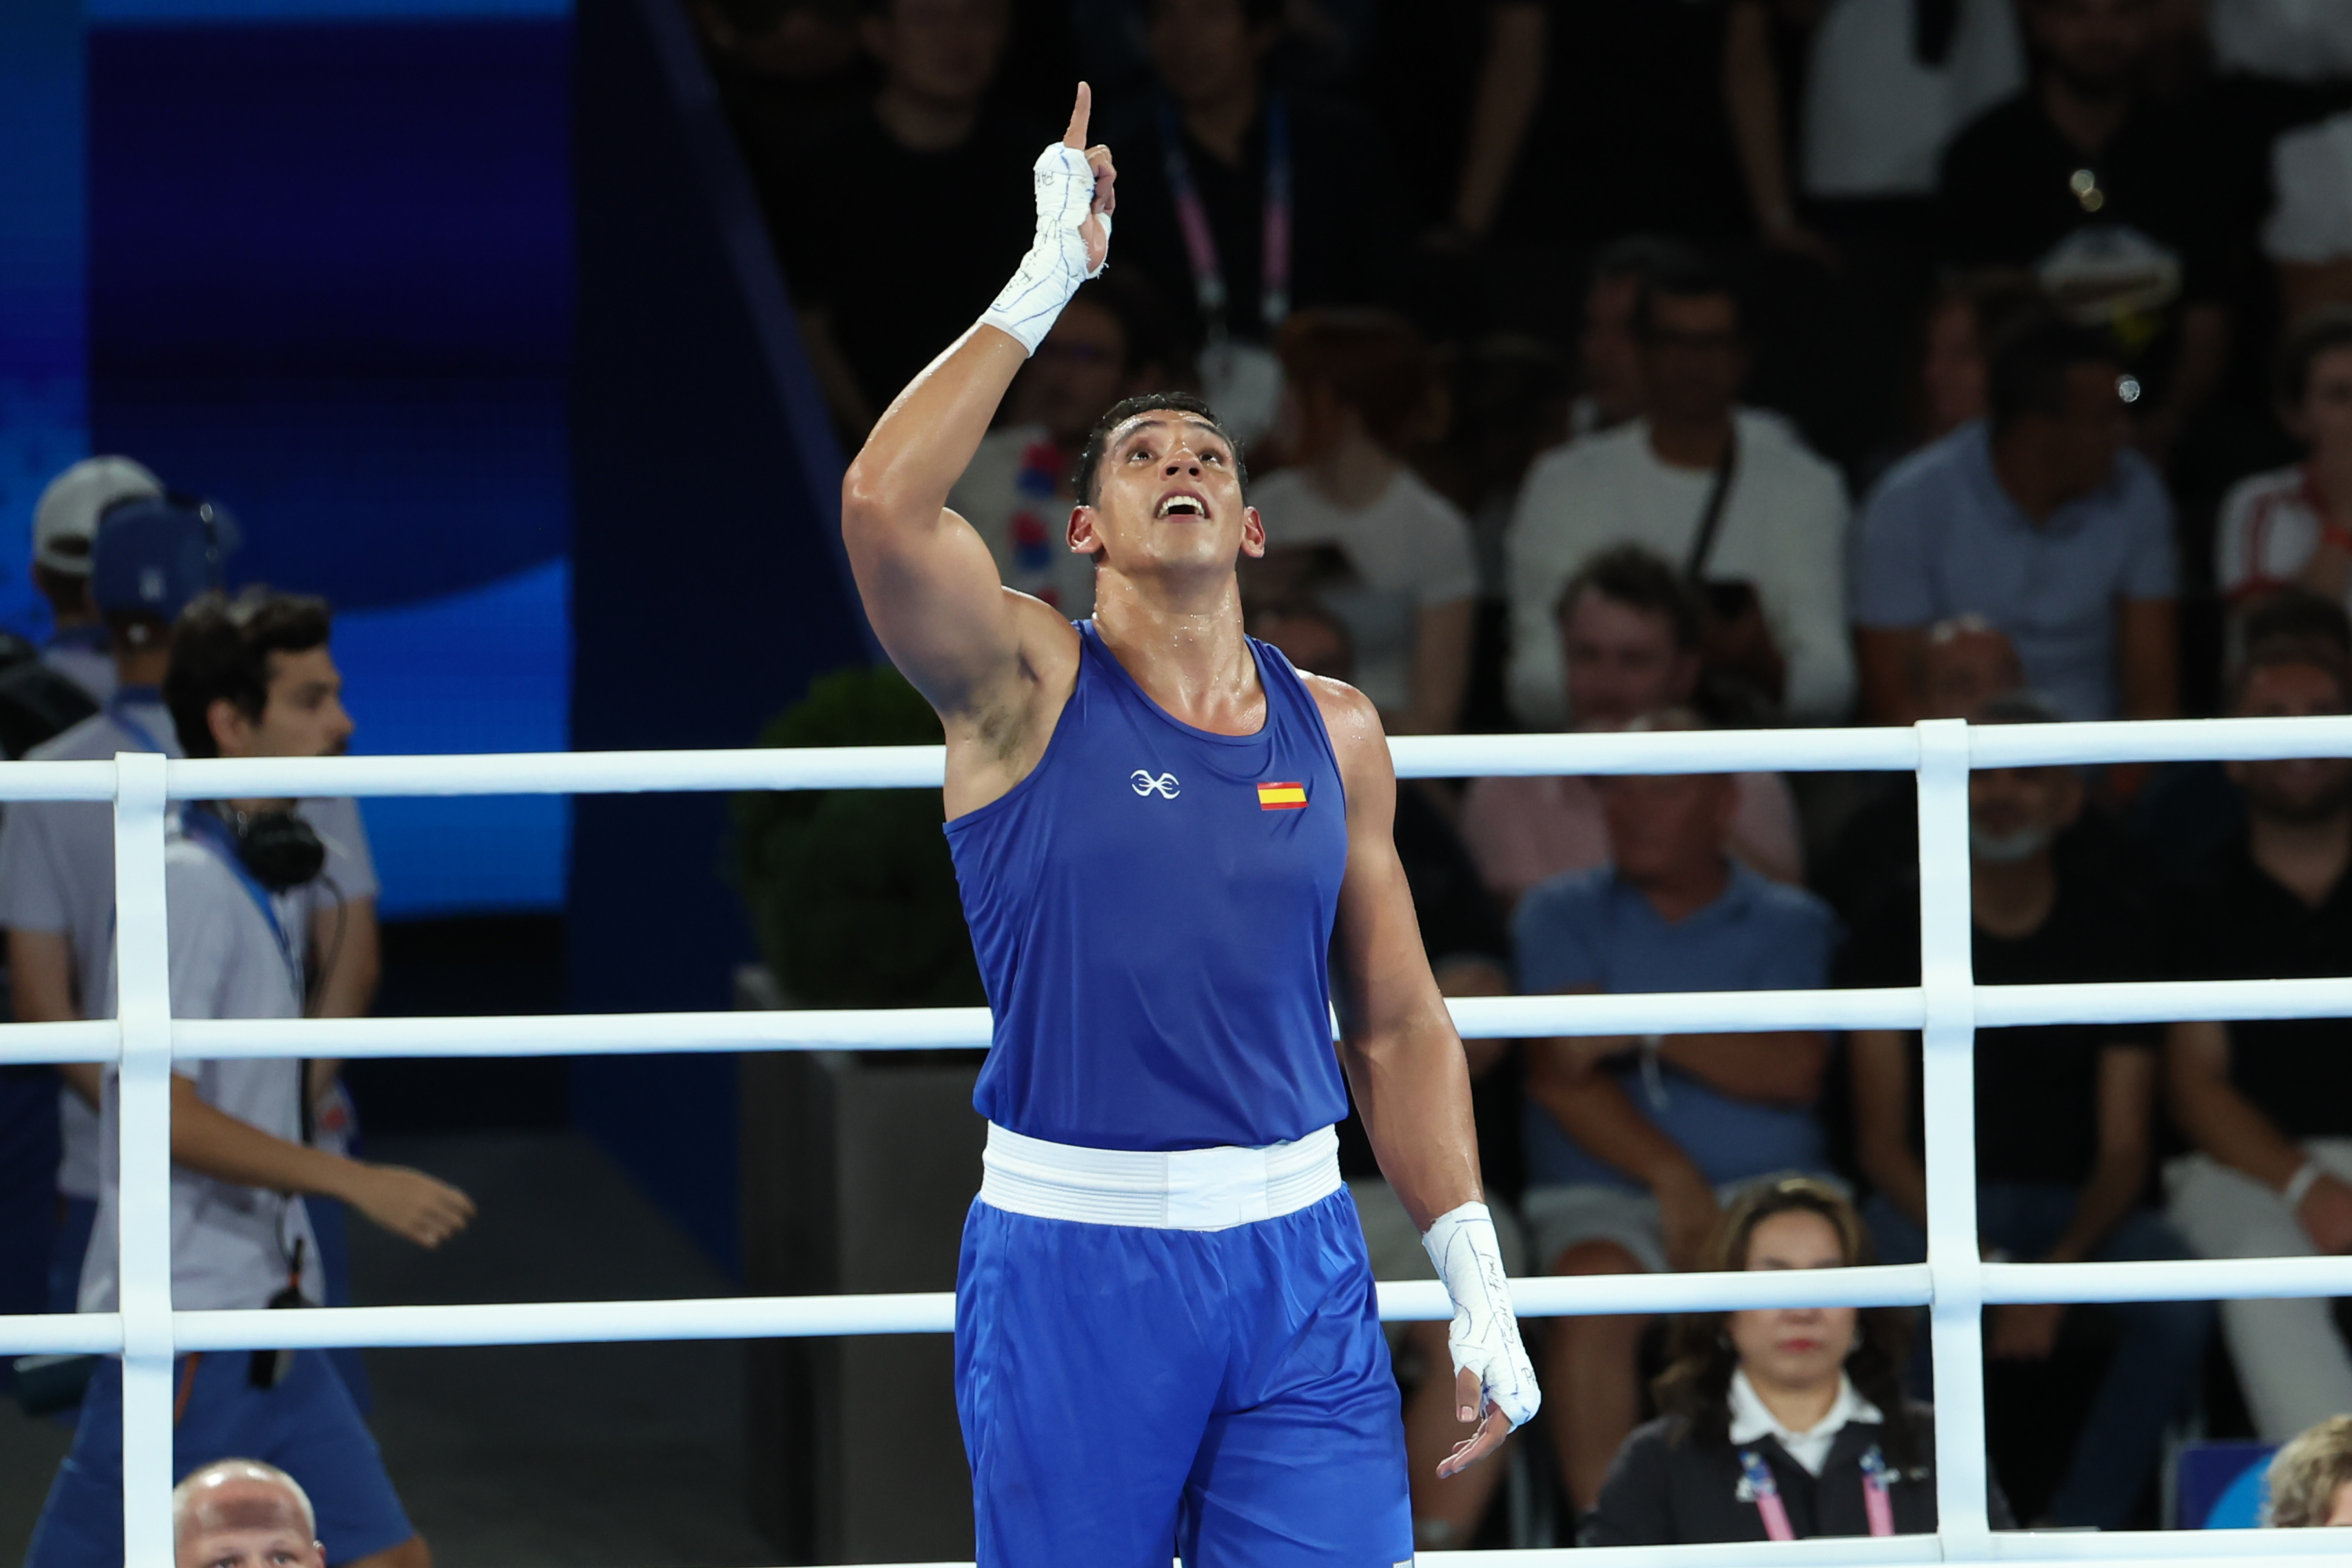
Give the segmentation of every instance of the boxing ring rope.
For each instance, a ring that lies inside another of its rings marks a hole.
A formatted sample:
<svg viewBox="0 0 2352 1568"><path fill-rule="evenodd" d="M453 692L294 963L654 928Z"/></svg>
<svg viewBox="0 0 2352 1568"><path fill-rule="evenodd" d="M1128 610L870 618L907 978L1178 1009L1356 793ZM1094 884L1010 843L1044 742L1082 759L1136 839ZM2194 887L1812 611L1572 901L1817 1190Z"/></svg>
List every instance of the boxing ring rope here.
<svg viewBox="0 0 2352 1568"><path fill-rule="evenodd" d="M2328 1532L1990 1532L1987 1521L1980 1312L1985 1303L2352 1295L2352 1258L2050 1265L1981 1262L1975 1239L1973 1030L2021 1024L2352 1016L2352 979L1979 988L1972 980L1966 783L1971 768L2352 756L2352 716L1987 727L1933 720L1906 729L1400 737L1391 743L1400 777L1841 770L1913 771L1918 781L1923 985L1878 990L1494 998L1453 1003L1461 1033L1471 1038L1872 1028L1921 1030L1930 1221L1927 1264L1827 1271L1521 1280L1514 1289L1523 1316L1701 1311L1780 1305L1928 1305L1936 1376L1940 1531L1933 1536L1620 1550L1650 1568L1973 1562L2232 1563L2344 1553ZM169 802L250 798L938 787L944 752L938 747L240 760L121 755L114 761L0 764L0 799L111 801L115 811L120 1012L116 1020L0 1026L0 1062L120 1061L121 1311L66 1316L0 1316L0 1354L87 1352L122 1355L126 1560L140 1565L170 1562L172 1358L184 1351L351 1345L441 1345L948 1332L953 1309L948 1293L248 1312L173 1312L169 1301L169 1079L173 1059L638 1053L653 1051L902 1050L987 1044L984 1009L176 1022L170 1018L163 852ZM1450 1315L1443 1287L1433 1281L1381 1285L1383 1318L1430 1321ZM1422 1554L1427 1563L1562 1564L1559 1551Z"/></svg>

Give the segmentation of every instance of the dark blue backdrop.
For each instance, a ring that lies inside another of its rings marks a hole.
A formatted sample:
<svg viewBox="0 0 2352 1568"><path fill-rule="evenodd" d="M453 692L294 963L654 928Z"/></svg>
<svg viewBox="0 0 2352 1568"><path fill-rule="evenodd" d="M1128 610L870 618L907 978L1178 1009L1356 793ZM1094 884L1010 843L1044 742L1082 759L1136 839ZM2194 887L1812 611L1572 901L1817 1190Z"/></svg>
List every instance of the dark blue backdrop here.
<svg viewBox="0 0 2352 1568"><path fill-rule="evenodd" d="M846 584L835 522L840 468L758 217L677 1L512 0L88 0L89 440L228 504L245 533L231 577L330 595L362 752L741 746L816 673L873 654ZM725 800L702 797L370 801L391 918L501 909L564 911L575 1009L618 1011L726 1007L730 970L751 955L748 929L725 875ZM719 1260L735 1260L736 1099L731 1059L649 1056L575 1063L571 1110ZM1 615L27 621L22 496L0 468ZM53 184L56 207L79 189L79 147ZM45 217L58 245L79 241L81 214ZM42 274L72 285L82 272L77 250Z"/></svg>
<svg viewBox="0 0 2352 1568"><path fill-rule="evenodd" d="M305 20L280 16L235 24L160 25L102 5L89 43L90 432L93 447L137 455L173 484L222 498L243 525L231 577L327 594L343 617L338 638L362 752L561 748L567 741L570 515L566 397L573 327L569 17ZM543 800L371 802L388 916L561 905L565 893L567 802Z"/></svg>

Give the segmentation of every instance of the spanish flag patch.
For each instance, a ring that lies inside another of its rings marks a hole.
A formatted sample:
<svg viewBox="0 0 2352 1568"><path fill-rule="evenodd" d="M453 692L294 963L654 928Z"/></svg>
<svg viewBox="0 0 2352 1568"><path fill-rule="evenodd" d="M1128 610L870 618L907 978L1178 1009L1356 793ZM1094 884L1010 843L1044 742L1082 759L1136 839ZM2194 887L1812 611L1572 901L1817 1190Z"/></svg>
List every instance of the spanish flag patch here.
<svg viewBox="0 0 2352 1568"><path fill-rule="evenodd" d="M1303 782L1290 781L1286 782L1261 782L1256 787L1261 810L1275 810L1303 809L1307 805L1307 794Z"/></svg>

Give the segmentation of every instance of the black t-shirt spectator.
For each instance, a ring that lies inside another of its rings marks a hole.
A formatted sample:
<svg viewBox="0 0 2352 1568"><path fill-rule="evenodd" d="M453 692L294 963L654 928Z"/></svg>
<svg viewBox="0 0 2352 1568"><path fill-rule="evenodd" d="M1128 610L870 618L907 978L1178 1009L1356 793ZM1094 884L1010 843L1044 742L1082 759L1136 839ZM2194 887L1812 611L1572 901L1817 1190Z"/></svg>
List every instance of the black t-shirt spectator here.
<svg viewBox="0 0 2352 1568"><path fill-rule="evenodd" d="M1502 239L1597 246L1635 232L1673 234L1700 243L1724 243L1748 232L1747 208L1723 104L1724 0L1548 0L1549 38L1545 91L1516 170L1498 230Z"/></svg>
<svg viewBox="0 0 2352 1568"><path fill-rule="evenodd" d="M826 311L835 340L876 411L884 407L924 366L974 322L1019 265L1034 230L1032 165L1052 133L1000 112L987 112L963 143L940 152L910 152L883 129L866 102L850 106L814 137L803 160L763 171L761 199L797 307Z"/></svg>
<svg viewBox="0 0 2352 1568"><path fill-rule="evenodd" d="M2086 155L2052 123L2036 91L2030 89L1987 111L1957 136L1943 156L1936 225L1940 260L1955 267L2012 267L2034 270L2063 305L2079 306L2088 319L2098 301L2127 286L2133 299L2113 319L2117 349L2144 379L2159 383L2175 350L2179 313L2189 303L2226 301L2234 257L2217 195L2211 159L2192 119L2145 103L2137 109L2097 155Z"/></svg>
<svg viewBox="0 0 2352 1568"><path fill-rule="evenodd" d="M2055 1025L1979 1030L1974 1051L1977 1093L1977 1173L1979 1180L2082 1185L2097 1156L2099 1057L2110 1046L2154 1051L2160 1032L2155 1025ZM1974 929L1974 977L1980 985L2140 981L2158 974L2159 936L2115 890L2090 879L2061 877L2058 897L2042 926L2026 937L2006 938ZM1850 988L1919 985L1919 919L1915 899L1897 898L1859 925L1837 964L1837 984ZM1924 1149L1919 1075L1915 1062L1909 1137L1914 1149Z"/></svg>
<svg viewBox="0 0 2352 1568"><path fill-rule="evenodd" d="M1827 852L1815 857L1807 879L1811 889L1832 904L1849 929L1857 928L1884 904L1902 897L1916 901L1917 885L1917 801L1915 780L1908 774L1891 777L1883 790L1850 814ZM2087 802L2075 822L2061 833L2053 848L2061 880L2085 878L2142 899L2153 894L2152 872L2141 844L2099 805Z"/></svg>
<svg viewBox="0 0 2352 1568"><path fill-rule="evenodd" d="M1292 198L1289 308L1370 303L1379 293L1387 270L1382 257L1412 237L1393 229L1407 214L1383 194L1381 141L1374 124L1349 104L1306 94L1283 94L1289 125ZM1200 314L1196 287L1177 211L1157 99L1126 106L1104 138L1118 152L1120 172L1112 262L1141 272L1168 308L1181 335L1196 345L1205 340L1209 324ZM1268 167L1268 116L1262 111L1244 138L1237 162L1227 165L1177 124L1181 148L1211 228L1226 291L1225 327L1234 340L1263 343L1270 336L1264 317L1265 191Z"/></svg>
<svg viewBox="0 0 2352 1568"><path fill-rule="evenodd" d="M1509 936L1457 834L1418 788L1409 785L1398 789L1393 837L1412 897L1426 953L1434 967L1456 957L1486 958L1507 973L1510 963ZM1520 1072L1507 1059L1473 1083L1473 1108L1477 1128L1483 1178L1490 1195L1514 1197L1523 1184L1518 1142ZM1351 1096L1350 1115L1339 1126L1340 1171L1348 1177L1375 1176L1381 1174ZM1335 998L1345 997L1339 946L1333 943L1332 978Z"/></svg>
<svg viewBox="0 0 2352 1568"><path fill-rule="evenodd" d="M2181 979L2273 979L2338 977L2352 973L2352 874L2339 879L2319 907L2309 906L2255 866L2242 835L2213 857L2179 890L2172 902L2166 977ZM2242 1020L2229 1024L2231 1082L2288 1138L2352 1135L2352 1019Z"/></svg>

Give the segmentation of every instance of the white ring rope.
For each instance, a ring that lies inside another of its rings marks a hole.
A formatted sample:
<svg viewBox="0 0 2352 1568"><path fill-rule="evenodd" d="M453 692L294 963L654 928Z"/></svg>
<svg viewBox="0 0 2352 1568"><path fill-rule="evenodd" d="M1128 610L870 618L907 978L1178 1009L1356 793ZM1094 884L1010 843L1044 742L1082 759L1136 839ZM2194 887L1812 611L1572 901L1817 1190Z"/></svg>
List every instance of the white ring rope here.
<svg viewBox="0 0 2352 1568"><path fill-rule="evenodd" d="M1399 737L1390 743L1400 778L1792 770L1916 771L1921 776L1923 987L1876 990L1507 998L1452 1003L1465 1038L1854 1028L1925 1030L1942 1093L1929 1094L1931 1245L1929 1263L1803 1274L1748 1273L1526 1279L1513 1285L1522 1316L1683 1312L1799 1304L1931 1306L1936 1330L1943 1531L1938 1536L1618 1550L1648 1568L1934 1563L2250 1563L2344 1552L2327 1531L1990 1534L1982 1525L1983 1417L1979 1322L1981 1303L2352 1296L2352 1257L2020 1266L1979 1262L1973 1239L1972 1036L1977 1027L2352 1016L2352 978L1980 987L1969 980L1965 778L1971 768L2352 756L2352 716L1983 727L1941 721L1907 729ZM0 1063L122 1061L124 1290L121 1313L0 1317L0 1353L125 1354L125 1523L131 1561L169 1559L170 1356L183 1351L356 1345L435 1346L948 1332L954 1304L949 1293L185 1312L168 1307L168 1058L458 1056L985 1047L990 1031L984 1009L261 1021L169 1020L161 868L166 800L939 787L944 751L935 747L242 760L156 758L0 764L0 800L65 800L116 802L121 1020L0 1026ZM1382 1318L1438 1321L1450 1312L1442 1285L1426 1281L1381 1284ZM1424 1564L1565 1568L1565 1552L1423 1552Z"/></svg>

